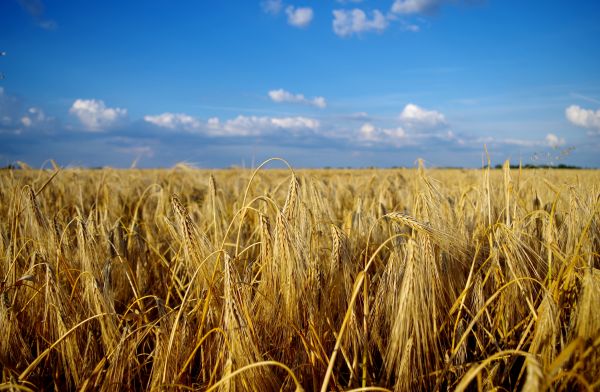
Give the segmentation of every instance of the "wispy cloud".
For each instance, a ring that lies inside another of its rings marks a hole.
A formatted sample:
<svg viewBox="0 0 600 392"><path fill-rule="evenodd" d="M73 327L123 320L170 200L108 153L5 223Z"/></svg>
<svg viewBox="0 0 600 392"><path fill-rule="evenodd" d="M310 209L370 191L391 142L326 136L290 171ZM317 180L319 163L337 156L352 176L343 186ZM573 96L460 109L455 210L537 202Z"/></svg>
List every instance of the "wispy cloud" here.
<svg viewBox="0 0 600 392"><path fill-rule="evenodd" d="M261 7L265 13L276 15L282 10L283 6L283 4L281 0L265 0L261 2Z"/></svg>
<svg viewBox="0 0 600 392"><path fill-rule="evenodd" d="M313 18L313 9L309 7L296 7L289 5L285 10L287 17L288 24L297 27L305 27L309 25Z"/></svg>
<svg viewBox="0 0 600 392"><path fill-rule="evenodd" d="M120 147L115 148L115 151L123 154L132 155L136 157L146 157L150 158L154 157L155 153L154 149L150 146L140 145L142 146Z"/></svg>
<svg viewBox="0 0 600 392"><path fill-rule="evenodd" d="M430 11L438 7L443 1L439 0L395 0L391 7L392 12L403 14L414 14L426 12Z"/></svg>
<svg viewBox="0 0 600 392"><path fill-rule="evenodd" d="M127 109L107 107L102 100L90 99L76 99L69 110L71 114L77 117L86 130L94 132L103 131L115 125L119 124L127 118Z"/></svg>
<svg viewBox="0 0 600 392"><path fill-rule="evenodd" d="M27 128L31 128L37 126L46 122L47 118L43 110L39 108L35 107L30 107L25 114L21 117L20 122Z"/></svg>
<svg viewBox="0 0 600 392"><path fill-rule="evenodd" d="M468 4L472 4L478 2L473 0L395 0L392 5L391 11L398 14L419 14L435 12L444 4L452 3L455 4L461 3Z"/></svg>
<svg viewBox="0 0 600 392"><path fill-rule="evenodd" d="M600 109L595 111L591 109L584 109L577 105L570 105L565 111L566 118L573 124L579 127L590 129L594 133L600 134Z"/></svg>
<svg viewBox="0 0 600 392"><path fill-rule="evenodd" d="M332 24L334 33L341 37L348 37L357 34L369 32L382 32L387 28L389 24L388 20L380 10L373 10L371 18L361 9L355 8L356 9L348 10L339 9L333 11L334 18Z"/></svg>
<svg viewBox="0 0 600 392"><path fill-rule="evenodd" d="M312 98L307 98L302 94L295 94L287 91L283 89L278 89L267 92L271 100L278 103L297 103L309 105L314 106L320 108L324 108L328 105L324 97L319 96Z"/></svg>
<svg viewBox="0 0 600 392"><path fill-rule="evenodd" d="M22 126L19 121L19 118L23 115L24 107L23 103L18 98L6 93L3 87L0 87L0 133L19 133Z"/></svg>
<svg viewBox="0 0 600 392"><path fill-rule="evenodd" d="M57 28L57 23L53 20L45 18L45 6L41 0L18 0L18 1L22 8L26 10L36 21L36 22L41 28L49 30L53 30Z"/></svg>
<svg viewBox="0 0 600 392"><path fill-rule="evenodd" d="M532 139L510 138L501 138L489 136L478 138L474 140L474 145L486 144L490 146L514 146L526 148L537 148L546 147L557 148L566 145L566 140L551 133L549 133L542 139Z"/></svg>
<svg viewBox="0 0 600 392"><path fill-rule="evenodd" d="M0 87L0 134L6 133L18 135L25 133L30 133L52 131L56 124L56 118L46 115L43 109L36 106L27 106L20 97L12 95L6 93L3 87Z"/></svg>
<svg viewBox="0 0 600 392"><path fill-rule="evenodd" d="M592 103L599 104L600 104L600 100L583 94L577 93L571 93L570 95L575 98L581 99Z"/></svg>

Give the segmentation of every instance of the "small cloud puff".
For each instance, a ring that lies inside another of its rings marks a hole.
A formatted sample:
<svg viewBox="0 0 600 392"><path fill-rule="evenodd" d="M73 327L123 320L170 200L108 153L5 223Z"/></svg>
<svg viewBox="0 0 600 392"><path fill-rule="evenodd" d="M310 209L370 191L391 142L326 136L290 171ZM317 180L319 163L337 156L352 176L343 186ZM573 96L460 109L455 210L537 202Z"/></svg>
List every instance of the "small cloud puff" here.
<svg viewBox="0 0 600 392"><path fill-rule="evenodd" d="M314 14L312 8L308 7L301 7L287 6L285 12L286 12L288 24L297 27L305 27L309 25L313 18Z"/></svg>
<svg viewBox="0 0 600 392"><path fill-rule="evenodd" d="M261 2L261 6L264 12L269 14L276 15L282 10L283 5L281 0L265 0Z"/></svg>
<svg viewBox="0 0 600 392"><path fill-rule="evenodd" d="M42 123L46 122L47 118L43 110L35 107L32 107L27 110L26 114L22 116L20 121L23 126L30 128Z"/></svg>
<svg viewBox="0 0 600 392"><path fill-rule="evenodd" d="M555 135L551 133L546 135L545 139L545 143L550 147L555 148L565 145L565 140L564 138L560 138Z"/></svg>
<svg viewBox="0 0 600 392"><path fill-rule="evenodd" d="M298 103L310 105L320 108L325 108L327 105L325 98L320 96L310 99L306 98L303 94L294 94L285 90L280 89L268 91L268 94L272 101L279 103L287 102L292 103Z"/></svg>

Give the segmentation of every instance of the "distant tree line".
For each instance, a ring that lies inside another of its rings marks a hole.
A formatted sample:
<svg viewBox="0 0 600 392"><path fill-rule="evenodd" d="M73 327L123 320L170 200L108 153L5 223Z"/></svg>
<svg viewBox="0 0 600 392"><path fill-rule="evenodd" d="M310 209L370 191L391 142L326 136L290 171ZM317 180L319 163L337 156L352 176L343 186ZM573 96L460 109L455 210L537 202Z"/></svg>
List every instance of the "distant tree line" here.
<svg viewBox="0 0 600 392"><path fill-rule="evenodd" d="M563 163L557 165L541 164L542 165L530 164L529 163L524 165L518 166L520 165L510 165L510 169L519 169L519 167L526 169L582 169L582 167L574 165L563 164ZM502 169L504 164L498 164L493 167L496 169Z"/></svg>

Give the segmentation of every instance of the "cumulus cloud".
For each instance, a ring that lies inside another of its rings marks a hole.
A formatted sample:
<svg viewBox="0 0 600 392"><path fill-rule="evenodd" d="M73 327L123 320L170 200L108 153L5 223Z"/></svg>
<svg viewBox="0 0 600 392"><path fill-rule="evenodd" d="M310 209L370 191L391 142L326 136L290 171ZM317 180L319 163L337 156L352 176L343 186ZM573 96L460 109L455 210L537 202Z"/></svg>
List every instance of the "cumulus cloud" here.
<svg viewBox="0 0 600 392"><path fill-rule="evenodd" d="M209 136L219 137L236 136L259 136L267 134L272 134L278 131L287 131L295 134L309 131L313 132L318 130L320 126L320 122L315 119L301 116L285 117L253 116L248 116L240 115L234 118L223 121L216 117L210 118L205 122L187 114L163 113L163 114L152 116L148 115L144 116L144 120L156 126L173 130L192 132Z"/></svg>
<svg viewBox="0 0 600 392"><path fill-rule="evenodd" d="M375 9L372 13L372 17L370 19L363 10L356 8L351 10L334 10L333 13L334 18L333 23L333 30L335 34L341 37L347 37L355 34L359 34L372 31L381 32L385 30L388 26L388 21L381 11Z"/></svg>
<svg viewBox="0 0 600 392"><path fill-rule="evenodd" d="M581 108L580 106L574 105L570 105L565 111L566 118L573 124L579 127L585 128L600 133L600 109L595 111L594 110Z"/></svg>
<svg viewBox="0 0 600 392"><path fill-rule="evenodd" d="M327 104L325 98L320 96L310 99L306 98L303 94L294 94L285 90L280 89L268 91L268 94L272 101L280 103L287 102L294 103L298 103L310 105L320 108L325 108Z"/></svg>
<svg viewBox="0 0 600 392"><path fill-rule="evenodd" d="M285 12L286 12L288 24L297 27L305 27L309 25L313 18L313 12L312 8L308 7L301 7L287 6Z"/></svg>
<svg viewBox="0 0 600 392"><path fill-rule="evenodd" d="M267 13L275 15L279 13L282 9L283 5L281 0L265 0L261 2L261 6L264 12Z"/></svg>
<svg viewBox="0 0 600 392"><path fill-rule="evenodd" d="M106 107L105 103L101 100L89 99L77 99L72 105L69 111L72 115L76 116L85 128L90 131L103 131L123 121L127 116L127 110L120 108L112 108Z"/></svg>
<svg viewBox="0 0 600 392"><path fill-rule="evenodd" d="M550 147L555 148L565 145L565 140L564 138L560 138L555 135L551 133L546 135L545 139L545 143Z"/></svg>
<svg viewBox="0 0 600 392"><path fill-rule="evenodd" d="M445 117L442 113L432 110L427 110L409 102L403 109L399 117L402 122L407 126L418 129L433 129L448 125L447 124Z"/></svg>

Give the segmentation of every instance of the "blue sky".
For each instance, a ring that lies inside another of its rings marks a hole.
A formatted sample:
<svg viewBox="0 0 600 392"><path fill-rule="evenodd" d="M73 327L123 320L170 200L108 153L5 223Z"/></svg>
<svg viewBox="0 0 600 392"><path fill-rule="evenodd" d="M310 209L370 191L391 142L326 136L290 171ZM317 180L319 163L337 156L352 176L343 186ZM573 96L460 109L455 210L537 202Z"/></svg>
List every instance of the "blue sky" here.
<svg viewBox="0 0 600 392"><path fill-rule="evenodd" d="M4 0L0 4L0 99L0 167L19 160L38 167L51 158L64 165L129 167L135 160L140 167L161 167L186 162L203 167L249 166L276 155L287 159L296 167L413 166L420 157L430 166L481 166L485 144L494 162L565 163L599 168L600 162L600 1L428 0L153 1L137 2L124 1Z"/></svg>

